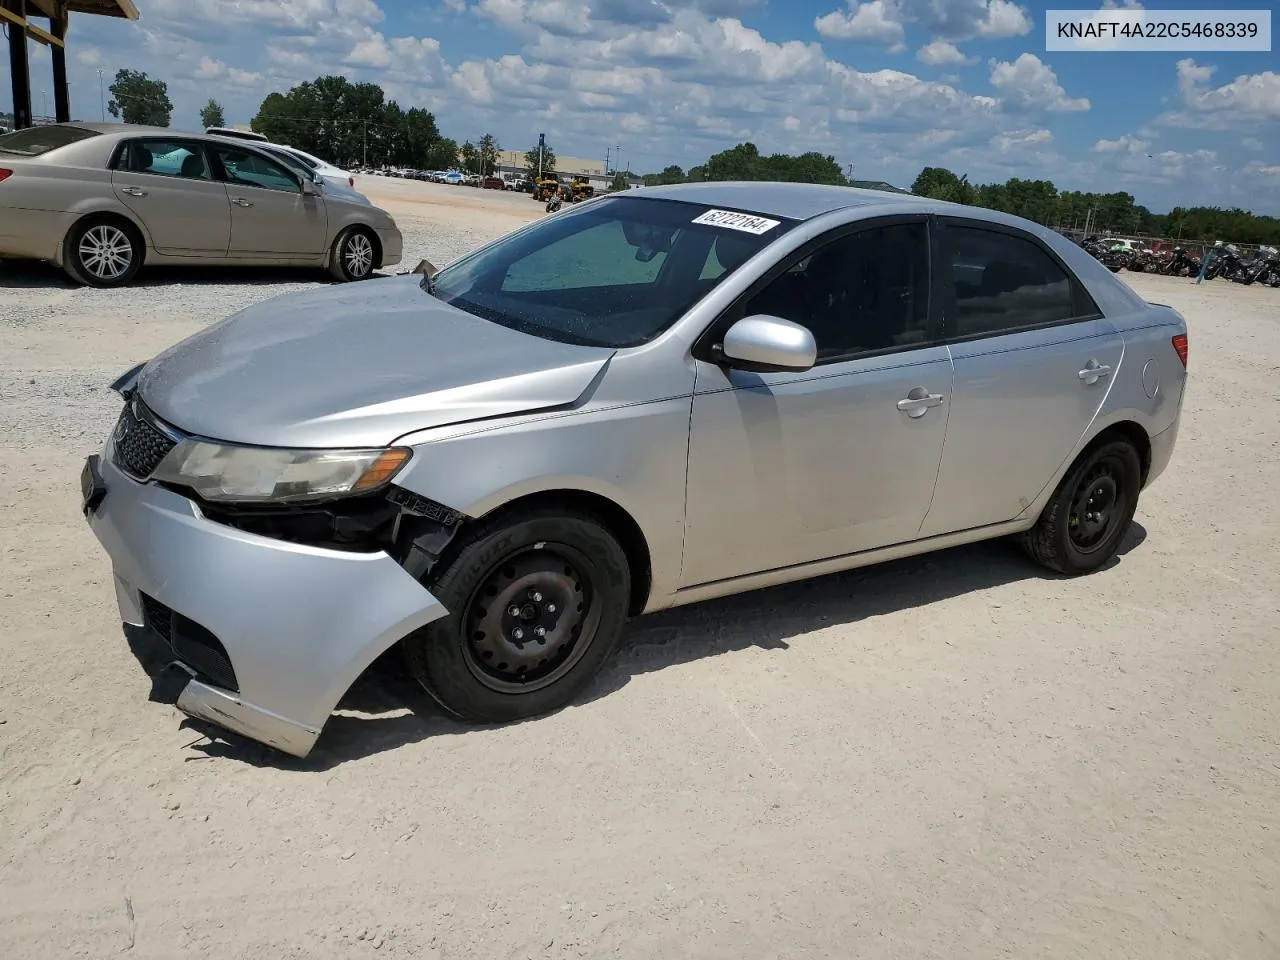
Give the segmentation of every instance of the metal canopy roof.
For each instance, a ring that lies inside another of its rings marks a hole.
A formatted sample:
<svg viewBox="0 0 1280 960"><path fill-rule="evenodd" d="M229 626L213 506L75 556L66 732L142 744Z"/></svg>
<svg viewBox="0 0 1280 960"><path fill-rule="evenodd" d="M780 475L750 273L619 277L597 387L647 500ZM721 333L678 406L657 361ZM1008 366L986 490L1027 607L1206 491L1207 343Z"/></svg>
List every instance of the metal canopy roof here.
<svg viewBox="0 0 1280 960"><path fill-rule="evenodd" d="M133 20L139 19L139 12L133 0L65 0L61 7L68 12L108 16ZM27 0L28 13L56 17L58 3L54 0Z"/></svg>

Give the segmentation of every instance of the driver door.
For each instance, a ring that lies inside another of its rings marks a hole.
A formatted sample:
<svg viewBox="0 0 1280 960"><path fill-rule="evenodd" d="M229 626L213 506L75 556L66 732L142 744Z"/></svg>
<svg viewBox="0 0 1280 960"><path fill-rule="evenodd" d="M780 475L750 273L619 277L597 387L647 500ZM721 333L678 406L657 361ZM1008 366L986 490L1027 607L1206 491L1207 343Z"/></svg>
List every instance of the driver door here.
<svg viewBox="0 0 1280 960"><path fill-rule="evenodd" d="M682 588L878 548L914 539L929 509L943 448L950 408L952 369L947 347L935 343L939 326L929 269L929 230L925 217L897 217L843 229L797 252L764 286L731 311L718 328L743 316L767 313L808 326L818 345L818 364L803 372L754 373L697 359L690 433Z"/></svg>

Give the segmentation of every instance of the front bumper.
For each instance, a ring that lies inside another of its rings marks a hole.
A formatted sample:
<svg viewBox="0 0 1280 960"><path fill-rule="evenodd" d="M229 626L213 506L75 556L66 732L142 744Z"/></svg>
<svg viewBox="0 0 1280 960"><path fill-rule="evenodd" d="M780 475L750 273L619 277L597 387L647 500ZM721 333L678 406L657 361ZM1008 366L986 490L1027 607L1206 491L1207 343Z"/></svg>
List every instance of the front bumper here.
<svg viewBox="0 0 1280 960"><path fill-rule="evenodd" d="M399 228L383 228L378 230L382 256L382 268L394 266L400 263L403 255L403 238Z"/></svg>
<svg viewBox="0 0 1280 960"><path fill-rule="evenodd" d="M250 534L204 519L195 503L154 483L137 483L113 465L109 440L98 464L106 495L85 516L112 561L121 619L128 624L145 625L144 604L158 602L211 634L224 647L239 690L224 689L194 673L176 703L180 710L302 758L310 752L329 714L362 671L397 640L448 611L386 553L354 553L297 545Z"/></svg>

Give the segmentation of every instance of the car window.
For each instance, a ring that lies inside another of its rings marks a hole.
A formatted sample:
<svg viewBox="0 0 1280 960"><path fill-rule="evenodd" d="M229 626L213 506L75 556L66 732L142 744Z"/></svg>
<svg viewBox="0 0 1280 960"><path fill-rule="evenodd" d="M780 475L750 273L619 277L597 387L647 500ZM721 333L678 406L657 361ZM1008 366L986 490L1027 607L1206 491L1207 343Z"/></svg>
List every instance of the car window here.
<svg viewBox="0 0 1280 960"><path fill-rule="evenodd" d="M213 147L226 173L227 183L244 186L296 193L300 190L299 181L280 164L254 151L242 150L231 146L218 144Z"/></svg>
<svg viewBox="0 0 1280 960"><path fill-rule="evenodd" d="M99 135L94 131L68 125L50 125L46 124L22 129L0 135L0 151L23 156L38 156L67 145Z"/></svg>
<svg viewBox="0 0 1280 960"><path fill-rule="evenodd" d="M301 159L289 151L272 149L264 147L268 151L302 179L314 180L313 174L303 163Z"/></svg>
<svg viewBox="0 0 1280 960"><path fill-rule="evenodd" d="M287 151L308 167L312 169L318 169L318 163L309 157L300 153L293 151Z"/></svg>
<svg viewBox="0 0 1280 960"><path fill-rule="evenodd" d="M743 315L766 314L797 322L812 331L817 345L819 363L870 352L925 343L928 339L929 294L928 235L924 222L886 225L859 230L821 246L769 283L746 304Z"/></svg>
<svg viewBox="0 0 1280 960"><path fill-rule="evenodd" d="M671 200L607 197L538 221L450 265L435 276L429 292L448 303L496 323L562 342L618 347L639 345L660 334L741 264L794 226L794 221L734 211L717 211L704 205Z"/></svg>
<svg viewBox="0 0 1280 960"><path fill-rule="evenodd" d="M1003 232L951 225L947 231L956 304L953 336L991 334L1070 319L1076 315L1070 280L1062 268L1035 244L1028 240Z"/></svg>
<svg viewBox="0 0 1280 960"><path fill-rule="evenodd" d="M116 168L123 171L200 180L212 180L212 173L207 158L198 144L180 141L148 138L127 142L117 162Z"/></svg>

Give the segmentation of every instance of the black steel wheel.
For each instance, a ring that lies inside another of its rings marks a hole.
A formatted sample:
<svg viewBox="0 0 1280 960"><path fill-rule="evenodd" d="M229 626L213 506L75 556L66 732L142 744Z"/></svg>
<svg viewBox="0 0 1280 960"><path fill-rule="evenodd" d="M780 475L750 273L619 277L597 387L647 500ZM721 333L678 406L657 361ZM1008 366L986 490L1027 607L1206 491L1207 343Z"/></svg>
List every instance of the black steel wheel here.
<svg viewBox="0 0 1280 960"><path fill-rule="evenodd" d="M589 568L589 562L577 549L563 543L543 543L519 550L497 563L469 600L464 613L467 634L466 661L474 676L490 689L506 693L530 692L553 684L572 671L594 641L602 615L589 579L578 571Z"/></svg>
<svg viewBox="0 0 1280 960"><path fill-rule="evenodd" d="M426 691L450 714L475 722L507 722L548 713L569 703L587 685L615 649L627 617L630 600L630 571L626 553L604 523L587 514L541 508L526 514L513 514L478 524L465 538L443 571L427 586L450 612L401 642L409 668Z"/></svg>
<svg viewBox="0 0 1280 960"><path fill-rule="evenodd" d="M1059 484L1034 527L1022 536L1023 547L1033 559L1057 573L1077 575L1097 570L1113 558L1130 526L1136 509L1141 486L1141 460L1133 444L1127 439L1112 437L1094 444L1081 455Z"/></svg>

